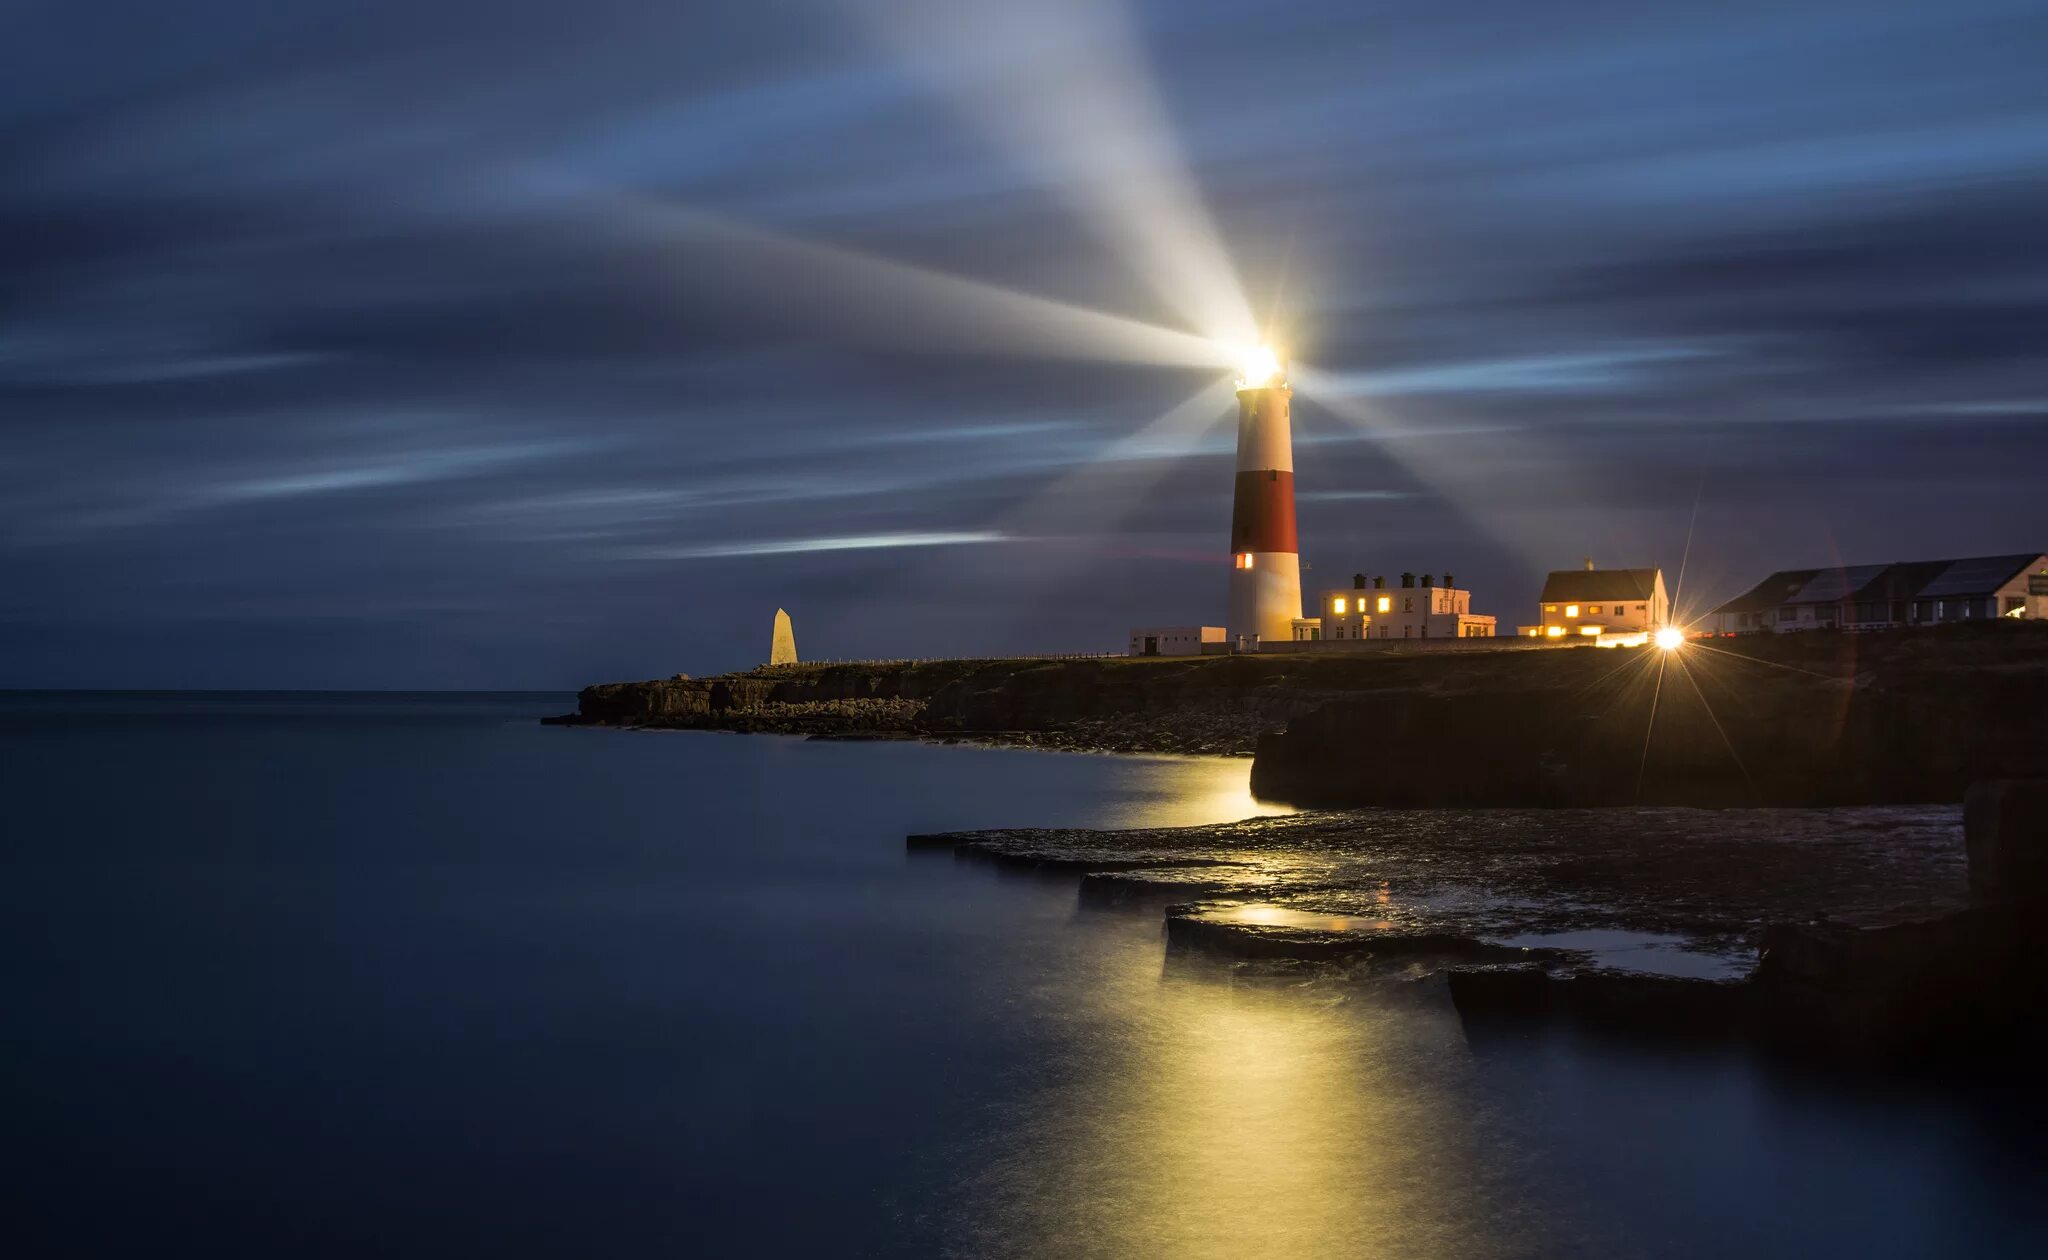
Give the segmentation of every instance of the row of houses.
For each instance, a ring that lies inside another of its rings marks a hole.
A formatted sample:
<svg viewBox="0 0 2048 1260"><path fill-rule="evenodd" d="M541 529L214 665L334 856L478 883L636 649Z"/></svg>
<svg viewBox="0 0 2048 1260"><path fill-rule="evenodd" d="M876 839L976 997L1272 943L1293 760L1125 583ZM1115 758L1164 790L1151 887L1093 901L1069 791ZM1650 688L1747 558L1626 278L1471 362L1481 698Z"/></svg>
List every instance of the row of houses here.
<svg viewBox="0 0 2048 1260"><path fill-rule="evenodd" d="M2007 618L2048 619L2048 553L2016 553L1998 556L1787 570L1774 573L1740 596L1712 610L1702 628L1720 636L1822 629L1866 630Z"/></svg>
<svg viewBox="0 0 2048 1260"><path fill-rule="evenodd" d="M1775 573L1683 628L1692 634L1735 635L1826 629L1864 630L2005 618L2048 620L2048 553L2019 553L1998 556L1787 570ZM1236 650L1342 650L1381 641L1493 638L1497 618L1472 612L1472 592L1456 586L1452 575L1402 573L1393 587L1387 578L1355 574L1350 586L1321 591L1314 614L1294 619L1292 643L1234 645L1217 626L1146 627L1130 631L1131 655L1223 654ZM1553 571L1547 575L1534 621L1517 626L1518 637L1604 646L1639 646L1676 620L1661 568L1599 569L1588 559L1583 568Z"/></svg>

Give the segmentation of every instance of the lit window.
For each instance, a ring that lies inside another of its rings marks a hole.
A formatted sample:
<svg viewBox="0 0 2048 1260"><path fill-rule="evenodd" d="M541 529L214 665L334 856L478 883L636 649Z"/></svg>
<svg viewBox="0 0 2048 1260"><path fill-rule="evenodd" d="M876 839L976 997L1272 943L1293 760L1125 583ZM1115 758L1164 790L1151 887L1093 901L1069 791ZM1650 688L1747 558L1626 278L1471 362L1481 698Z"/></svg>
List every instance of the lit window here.
<svg viewBox="0 0 2048 1260"><path fill-rule="evenodd" d="M1598 625L1586 624L1582 624L1579 628L1581 635L1598 636L1603 632L1604 627Z"/></svg>
<svg viewBox="0 0 2048 1260"><path fill-rule="evenodd" d="M1580 612L1580 607L1575 604L1565 605L1564 615L1569 618L1575 618L1579 616Z"/></svg>
<svg viewBox="0 0 2048 1260"><path fill-rule="evenodd" d="M1391 612L1391 597L1383 595L1378 597L1377 602L1377 611L1383 614Z"/></svg>
<svg viewBox="0 0 2048 1260"><path fill-rule="evenodd" d="M1598 605L1592 605L1589 610L1590 615L1602 615L1602 606Z"/></svg>
<svg viewBox="0 0 2048 1260"><path fill-rule="evenodd" d="M1244 570L1249 570L1253 568L1253 553L1239 553L1236 557L1236 568Z"/></svg>
<svg viewBox="0 0 2048 1260"><path fill-rule="evenodd" d="M1558 605L1543 605L1543 611L1549 613L1554 613L1558 611Z"/></svg>
<svg viewBox="0 0 2048 1260"><path fill-rule="evenodd" d="M1343 598L1335 598L1332 603L1334 613L1341 615L1347 612L1347 601Z"/></svg>
<svg viewBox="0 0 2048 1260"><path fill-rule="evenodd" d="M1549 637L1562 637L1565 632L1565 627L1553 625L1546 628Z"/></svg>

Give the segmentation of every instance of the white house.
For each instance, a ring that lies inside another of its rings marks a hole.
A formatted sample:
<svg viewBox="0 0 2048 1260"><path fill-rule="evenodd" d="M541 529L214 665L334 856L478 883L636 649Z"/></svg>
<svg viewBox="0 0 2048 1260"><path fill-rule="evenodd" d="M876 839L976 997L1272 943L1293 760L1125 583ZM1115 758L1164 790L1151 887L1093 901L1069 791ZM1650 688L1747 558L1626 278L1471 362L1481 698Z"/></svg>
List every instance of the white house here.
<svg viewBox="0 0 2048 1260"><path fill-rule="evenodd" d="M1133 628L1130 632L1128 656L1188 656L1225 653L1229 650L1225 627L1195 625Z"/></svg>
<svg viewBox="0 0 2048 1260"><path fill-rule="evenodd" d="M1670 621L1670 605L1660 568L1596 569L1589 559L1585 569L1550 571L1541 594L1538 623L1517 627L1521 636L1553 638L1584 637L1610 642L1646 637Z"/></svg>
<svg viewBox="0 0 2048 1260"><path fill-rule="evenodd" d="M1455 587L1453 577L1447 573L1440 584L1432 574L1403 573L1398 587L1388 587L1386 578L1355 575L1351 587L1325 590L1318 597L1317 614L1294 622L1294 638L1298 641L1326 641L1493 637L1496 618L1471 613L1471 591Z"/></svg>

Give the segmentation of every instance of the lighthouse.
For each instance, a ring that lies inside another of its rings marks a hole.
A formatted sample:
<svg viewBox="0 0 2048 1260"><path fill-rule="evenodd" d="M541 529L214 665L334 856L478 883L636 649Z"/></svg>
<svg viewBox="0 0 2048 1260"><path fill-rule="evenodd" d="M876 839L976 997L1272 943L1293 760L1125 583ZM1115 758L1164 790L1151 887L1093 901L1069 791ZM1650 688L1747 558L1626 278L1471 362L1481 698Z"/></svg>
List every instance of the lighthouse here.
<svg viewBox="0 0 2048 1260"><path fill-rule="evenodd" d="M1262 345L1246 354L1236 394L1239 405L1235 485L1231 537L1231 572L1226 626L1230 641L1240 649L1253 648L1258 641L1283 642L1292 639L1292 623L1302 615L1290 418L1291 390L1286 382L1286 363L1273 349Z"/></svg>

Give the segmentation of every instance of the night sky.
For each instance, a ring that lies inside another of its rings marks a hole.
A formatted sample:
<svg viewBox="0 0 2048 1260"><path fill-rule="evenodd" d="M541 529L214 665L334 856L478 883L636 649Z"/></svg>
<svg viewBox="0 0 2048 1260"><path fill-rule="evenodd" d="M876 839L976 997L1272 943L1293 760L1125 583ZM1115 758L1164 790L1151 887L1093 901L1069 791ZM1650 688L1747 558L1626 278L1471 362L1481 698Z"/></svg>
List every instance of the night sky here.
<svg viewBox="0 0 2048 1260"><path fill-rule="evenodd" d="M1365 573L1452 572L1506 628L1529 617L1545 568L1660 563L1694 610L1783 567L2042 550L2048 535L2048 9L2029 3L1355 3L741 4L13 0L0 34L0 686L541 688L759 662L776 606L788 607L806 656L942 655L1116 649L1131 624L1221 622L1232 463L1228 374L1183 352L1232 295L1294 350L1301 537L1312 590Z"/></svg>

